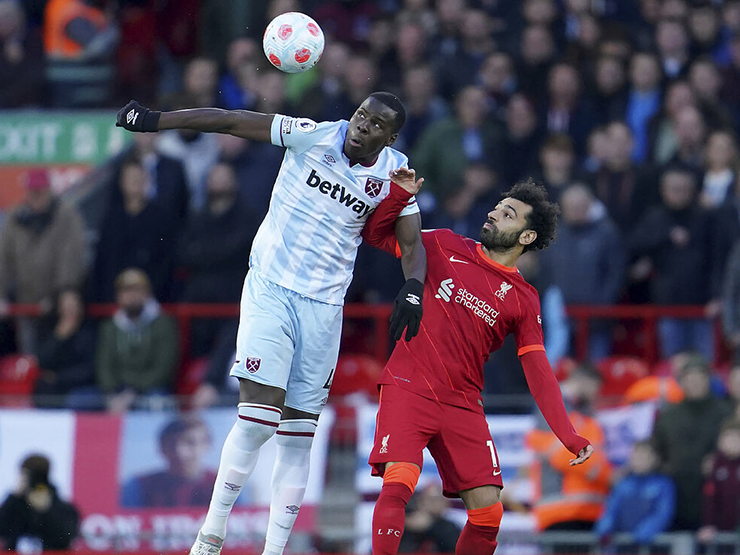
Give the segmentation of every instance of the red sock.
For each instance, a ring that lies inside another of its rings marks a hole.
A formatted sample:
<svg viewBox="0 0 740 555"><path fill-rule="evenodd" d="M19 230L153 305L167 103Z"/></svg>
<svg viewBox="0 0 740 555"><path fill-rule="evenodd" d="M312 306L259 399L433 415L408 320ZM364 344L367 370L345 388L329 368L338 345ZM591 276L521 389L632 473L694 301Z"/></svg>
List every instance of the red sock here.
<svg viewBox="0 0 740 555"><path fill-rule="evenodd" d="M412 495L411 490L404 484L396 482L390 482L384 484L374 509L373 522L372 555L396 555L399 547L405 524L405 508Z"/></svg>
<svg viewBox="0 0 740 555"><path fill-rule="evenodd" d="M500 527L479 526L468 521L465 526L457 542L455 553L457 555L492 555L496 549L497 543L496 538Z"/></svg>

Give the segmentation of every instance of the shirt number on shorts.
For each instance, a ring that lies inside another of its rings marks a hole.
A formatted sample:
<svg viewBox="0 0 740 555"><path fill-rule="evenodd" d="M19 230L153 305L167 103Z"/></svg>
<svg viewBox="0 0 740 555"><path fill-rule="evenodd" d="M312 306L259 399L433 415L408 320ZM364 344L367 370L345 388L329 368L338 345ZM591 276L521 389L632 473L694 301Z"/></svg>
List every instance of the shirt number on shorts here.
<svg viewBox="0 0 740 555"><path fill-rule="evenodd" d="M487 440L486 445L488 446L491 453L492 462L494 470L492 475L497 476L501 474L501 470L499 468L497 460L493 442L492 440Z"/></svg>

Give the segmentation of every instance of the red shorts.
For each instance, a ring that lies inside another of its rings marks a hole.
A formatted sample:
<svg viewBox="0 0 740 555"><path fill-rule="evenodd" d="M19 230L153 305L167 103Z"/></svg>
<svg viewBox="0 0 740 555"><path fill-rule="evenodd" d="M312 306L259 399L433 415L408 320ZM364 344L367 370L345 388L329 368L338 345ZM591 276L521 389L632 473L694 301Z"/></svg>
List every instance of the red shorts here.
<svg viewBox="0 0 740 555"><path fill-rule="evenodd" d="M458 492L486 485L503 486L498 456L484 415L459 407L440 403L394 385L382 385L379 410L377 417L374 444L369 460L373 475L382 475L386 462L403 462L414 463L421 468L423 463L423 448L428 448L437 465L443 485L443 494L448 497L460 497Z"/></svg>

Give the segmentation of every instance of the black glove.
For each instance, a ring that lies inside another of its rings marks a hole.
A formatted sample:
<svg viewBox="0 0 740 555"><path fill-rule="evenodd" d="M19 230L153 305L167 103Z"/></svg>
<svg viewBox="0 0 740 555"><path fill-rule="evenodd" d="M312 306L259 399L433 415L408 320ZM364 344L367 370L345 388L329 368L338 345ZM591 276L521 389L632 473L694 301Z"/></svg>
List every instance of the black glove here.
<svg viewBox="0 0 740 555"><path fill-rule="evenodd" d="M118 111L116 118L116 127L122 127L128 131L139 132L157 132L161 112L151 110L142 106L133 99L127 105Z"/></svg>
<svg viewBox="0 0 740 555"><path fill-rule="evenodd" d="M418 333L423 312L422 302L424 285L418 280L413 278L406 281L406 282L395 299L394 306L390 321L390 334L396 342L402 337L404 328L406 330L405 340L408 341Z"/></svg>

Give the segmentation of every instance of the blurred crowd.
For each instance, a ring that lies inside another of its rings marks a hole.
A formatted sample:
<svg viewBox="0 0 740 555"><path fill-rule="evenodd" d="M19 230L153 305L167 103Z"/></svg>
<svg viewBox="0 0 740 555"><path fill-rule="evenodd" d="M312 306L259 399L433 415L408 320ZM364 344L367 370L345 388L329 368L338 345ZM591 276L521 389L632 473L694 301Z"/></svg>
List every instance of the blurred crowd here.
<svg viewBox="0 0 740 555"><path fill-rule="evenodd" d="M520 271L540 290L547 351L556 369L573 354L572 325L565 313L566 305L644 304L705 307L704 318L661 318L658 323L659 351L667 371L646 376L631 400L673 401L659 413L652 443L636 444L627 474L606 500L611 470L586 466L572 487L595 479L593 493L608 509L596 528L603 539L630 526L641 540L673 525L711 531L737 527L737 489L740 430L729 405L740 401L740 368L718 374L708 361L721 359L711 326L719 319L730 360L740 363L740 190L737 128L740 123L740 0L249 0L0 0L0 108L118 108L132 97L155 110L213 106L302 116L320 120L348 119L369 92L387 90L400 95L409 116L395 144L426 182L418 198L425 227L445 227L476 238L488 211L516 180L530 176L543 183L562 209L558 239L548 251L523 256ZM101 200L92 211L53 196L44 170L30 171L26 179L26 201L5 216L0 238L0 315L7 315L10 302L37 304L46 316L0 320L0 351L34 354L42 371L35 386L37 404L123 411L176 390L182 359L203 361L194 390L194 406L208 406L224 390L237 324L229 319L197 320L184 352L174 320L161 309L160 302L238 303L253 236L269 205L270 191L282 159L281 149L228 136L182 131L135 135L131 147L108 163L96 189ZM268 20L288 10L312 14L326 34L326 49L315 70L288 76L272 68L262 54L261 35ZM388 302L403 282L397 260L362 246L348 301ZM487 392L527 392L515 357L504 348L488 365ZM625 328L603 319L590 324L589 359L605 361L624 343ZM116 303L115 316L100 323L87 321L85 304ZM344 352L368 340L364 329L347 324ZM593 391L567 383L599 372L564 373L564 390ZM599 515L592 508L571 520L593 525ZM551 459L541 471L557 471L562 461ZM532 439L550 457L546 439ZM647 515L666 517L649 525Z"/></svg>

